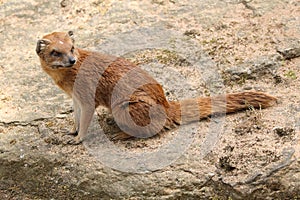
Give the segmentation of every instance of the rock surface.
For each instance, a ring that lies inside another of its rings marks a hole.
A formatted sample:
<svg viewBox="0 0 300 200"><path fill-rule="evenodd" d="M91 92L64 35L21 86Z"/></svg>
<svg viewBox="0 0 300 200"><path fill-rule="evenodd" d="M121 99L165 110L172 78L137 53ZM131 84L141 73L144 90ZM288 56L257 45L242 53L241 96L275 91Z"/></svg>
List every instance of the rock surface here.
<svg viewBox="0 0 300 200"><path fill-rule="evenodd" d="M88 1L70 0L57 1L35 0L22 0L18 1L0 0L0 128L0 199L300 199L300 114L300 89L299 26L300 6L299 1L269 0L241 1L193 0L143 1L92 0ZM90 135L82 145L75 146L67 144L68 136L63 135L73 126L71 100L57 88L41 69L35 51L36 42L42 35L57 30L74 30L78 46L125 57L139 64L160 82L170 100L227 93L251 89L260 90L278 97L278 104L265 110L249 110L232 115L215 117L171 131L153 138L111 142L109 138L117 130L111 115L103 108L98 109L89 131Z"/></svg>

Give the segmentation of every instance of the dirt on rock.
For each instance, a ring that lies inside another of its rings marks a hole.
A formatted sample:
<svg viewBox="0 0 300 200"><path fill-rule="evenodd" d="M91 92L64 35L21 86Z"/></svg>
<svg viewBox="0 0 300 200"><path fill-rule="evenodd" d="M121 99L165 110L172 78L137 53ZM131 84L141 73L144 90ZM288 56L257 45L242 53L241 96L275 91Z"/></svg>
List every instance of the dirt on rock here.
<svg viewBox="0 0 300 200"><path fill-rule="evenodd" d="M296 0L249 0L164 0L139 1L97 0L81 1L75 0L47 1L43 0L0 0L0 199L300 199L300 95L299 91L300 85L300 2ZM245 111L225 116L214 116L200 122L181 127L149 139L131 139L123 141L110 141L118 128L109 112L103 108L98 108L89 131L89 136L83 144L75 146L67 143L70 136L66 136L73 124L73 113L71 101L41 69L35 50L36 41L45 34L50 32L73 30L79 47L122 56L138 64L162 84L168 99L173 100L253 90L265 92L279 98L275 106L265 109L250 108Z"/></svg>

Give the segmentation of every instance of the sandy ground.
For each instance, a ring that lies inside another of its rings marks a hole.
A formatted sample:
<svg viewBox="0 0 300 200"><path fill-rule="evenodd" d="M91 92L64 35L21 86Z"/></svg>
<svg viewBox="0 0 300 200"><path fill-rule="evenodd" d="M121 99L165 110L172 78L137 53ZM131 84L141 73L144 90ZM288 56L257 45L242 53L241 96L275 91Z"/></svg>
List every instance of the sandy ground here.
<svg viewBox="0 0 300 200"><path fill-rule="evenodd" d="M276 195L278 190L283 192L278 197L286 195L295 199L299 198L298 187L299 178L300 136L300 95L299 91L300 85L300 54L284 58L280 52L299 51L300 47L300 2L295 0L254 1L184 1L170 0L134 1L100 0L82 1L76 0L50 1L38 0L16 1L2 0L0 11L0 133L0 155L5 156L6 151L20 151L16 155L22 162L22 155L37 154L37 150L45 154L66 156L71 163L85 162L85 166L91 166L83 174L97 165L102 171L103 164L118 170L129 171L136 163L126 167L114 153L96 153L108 151L105 146L99 149L88 142L84 145L76 146L66 145L63 133L67 132L72 125L72 112L71 101L52 82L40 68L38 58L35 54L36 40L48 32L74 30L76 37L76 44L83 48L101 51L125 57L140 65L161 83L169 100L253 90L263 91L278 98L278 103L273 107L265 110L253 109L224 117L205 120L185 128L179 129L179 133L187 133L188 137L181 134L176 140L176 130L147 140L130 140L111 143L114 149L120 149L128 154L138 155L142 152L152 152L174 141L181 153L173 153L177 161L166 163L160 161L169 158L159 157L147 168L154 173L146 177L152 182L155 176L167 177L171 185L164 192L155 194L154 183L137 176L133 177L133 184L139 185L138 180L143 180L154 188L149 194L152 198L169 194L181 194L171 186L177 181L190 190L198 191L201 187L195 183L195 188L186 185L178 180L190 177L186 175L170 182L166 174L180 169L198 178L205 174L216 182L221 179L223 183L230 185L236 191L255 197L260 196L259 189L249 192L248 183L266 184L270 195ZM9 183L0 181L0 197L19 199L45 198L40 192L59 198L67 198L56 189L51 190L27 188L25 182L15 180ZM114 187L104 186L104 193L111 197L147 197L147 194L135 193L123 185L118 185L115 176L122 177L119 173L105 167L103 177L113 175L111 182ZM108 138L116 129L107 111L100 108L98 112L98 121ZM227 198L236 198L222 189L212 191L208 189L206 197ZM66 178L69 171L77 171L73 167L65 168L57 162L54 173ZM75 190L84 188L84 180L71 192L73 198L86 197L84 193L76 194ZM61 181L67 185L77 178ZM102 196L89 192L93 198ZM216 131L216 138L208 136ZM292 166L289 171L283 171L287 166ZM275 179L266 179L275 174ZM162 170L156 174L157 167ZM108 161L104 158L115 158ZM3 178L7 176L3 171Z"/></svg>

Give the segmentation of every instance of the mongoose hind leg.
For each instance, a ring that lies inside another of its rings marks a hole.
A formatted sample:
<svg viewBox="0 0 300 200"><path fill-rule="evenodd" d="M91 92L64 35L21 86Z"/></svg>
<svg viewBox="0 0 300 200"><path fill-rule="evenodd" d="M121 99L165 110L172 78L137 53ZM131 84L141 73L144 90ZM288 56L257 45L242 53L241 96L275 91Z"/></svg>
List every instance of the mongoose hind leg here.
<svg viewBox="0 0 300 200"><path fill-rule="evenodd" d="M125 140L131 139L135 138L135 137L126 133L122 131L118 132L114 134L113 135L111 138L112 141Z"/></svg>

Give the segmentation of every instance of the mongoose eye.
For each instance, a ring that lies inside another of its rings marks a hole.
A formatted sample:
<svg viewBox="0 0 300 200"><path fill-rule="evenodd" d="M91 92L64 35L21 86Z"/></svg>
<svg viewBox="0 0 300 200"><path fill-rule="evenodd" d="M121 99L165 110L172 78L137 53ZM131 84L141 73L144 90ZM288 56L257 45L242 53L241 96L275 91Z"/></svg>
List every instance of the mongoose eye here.
<svg viewBox="0 0 300 200"><path fill-rule="evenodd" d="M61 57L62 53L58 52L54 50L51 52L51 56L57 57Z"/></svg>
<svg viewBox="0 0 300 200"><path fill-rule="evenodd" d="M71 53L74 53L74 46L72 46L71 51Z"/></svg>

